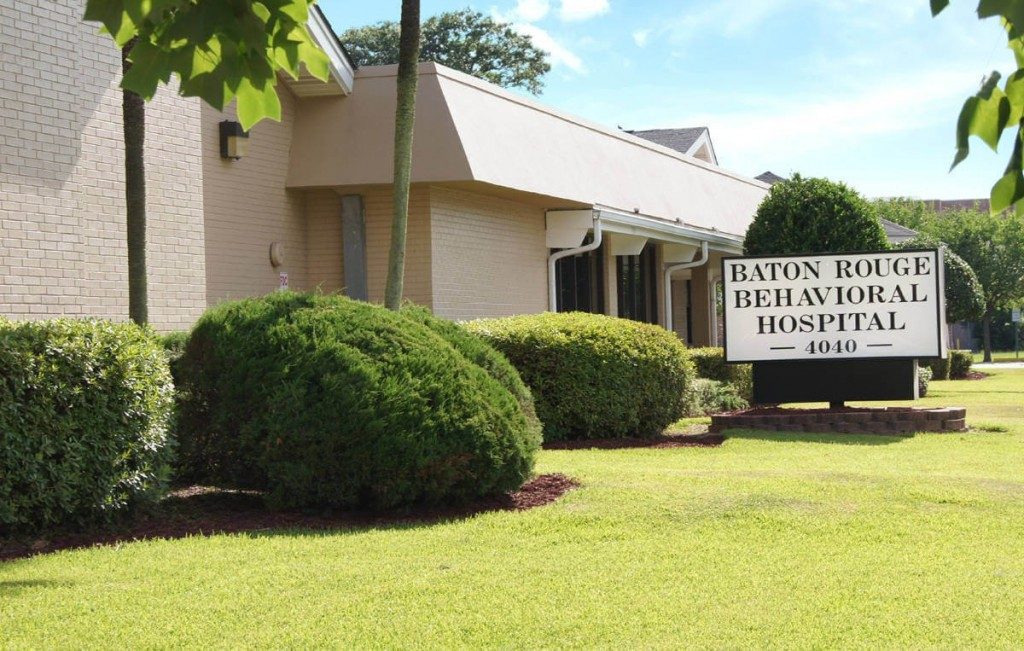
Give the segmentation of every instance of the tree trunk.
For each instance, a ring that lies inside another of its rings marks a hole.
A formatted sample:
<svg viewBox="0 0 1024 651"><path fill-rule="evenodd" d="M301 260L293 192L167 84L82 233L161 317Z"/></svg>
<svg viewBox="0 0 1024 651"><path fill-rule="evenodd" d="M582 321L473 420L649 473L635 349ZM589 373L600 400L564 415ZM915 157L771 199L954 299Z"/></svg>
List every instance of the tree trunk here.
<svg viewBox="0 0 1024 651"><path fill-rule="evenodd" d="M984 363L992 363L991 334L991 326L993 309L987 309L983 319L983 335Z"/></svg>
<svg viewBox="0 0 1024 651"><path fill-rule="evenodd" d="M420 0L403 0L401 16L395 128L393 198L393 216L388 270L385 292L385 307L392 310L400 309L403 295L406 243L411 173L413 136L418 75L417 70L420 48Z"/></svg>
<svg viewBox="0 0 1024 651"><path fill-rule="evenodd" d="M132 91L122 90L123 129L125 158L125 176L129 309L129 319L141 325L148 323L148 300L146 258L146 200L144 154L145 126L145 104L143 99ZM131 66L127 58L135 41L122 48L123 73L127 72Z"/></svg>

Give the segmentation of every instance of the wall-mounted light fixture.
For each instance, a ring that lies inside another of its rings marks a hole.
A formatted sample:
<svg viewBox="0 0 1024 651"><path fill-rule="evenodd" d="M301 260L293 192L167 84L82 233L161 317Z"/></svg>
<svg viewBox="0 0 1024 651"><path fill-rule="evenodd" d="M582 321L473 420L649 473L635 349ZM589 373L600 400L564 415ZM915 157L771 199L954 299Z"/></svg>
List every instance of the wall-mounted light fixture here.
<svg viewBox="0 0 1024 651"><path fill-rule="evenodd" d="M219 124L220 132L220 143L221 157L226 159L239 160L248 153L248 142L249 136L248 132L244 131L240 123L235 121L225 120Z"/></svg>

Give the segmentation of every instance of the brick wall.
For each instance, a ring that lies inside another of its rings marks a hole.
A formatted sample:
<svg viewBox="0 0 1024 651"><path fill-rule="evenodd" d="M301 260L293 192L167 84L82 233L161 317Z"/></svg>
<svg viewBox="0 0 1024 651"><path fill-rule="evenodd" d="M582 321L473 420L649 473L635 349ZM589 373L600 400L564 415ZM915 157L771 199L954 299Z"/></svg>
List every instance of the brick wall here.
<svg viewBox="0 0 1024 651"><path fill-rule="evenodd" d="M219 124L223 119L235 120L234 105L222 113L203 104L202 108L203 192L206 216L206 254L207 296L210 304L275 291L279 285L279 273L288 272L291 289L307 289L307 239L302 193L285 190L296 101L284 85L278 84L282 107L282 121L263 120L250 131L248 155L237 162L220 158ZM281 242L285 252L285 263L278 269L271 265L269 251L272 242Z"/></svg>
<svg viewBox="0 0 1024 651"><path fill-rule="evenodd" d="M433 186L430 191L432 267L434 303L434 312L440 316L453 319L467 319L543 312L547 307L547 250L545 240L545 210L530 205L484 195Z"/></svg>
<svg viewBox="0 0 1024 651"><path fill-rule="evenodd" d="M430 195L427 187L415 186L411 189L407 236L406 265L404 284L404 297L412 302L433 309L431 260ZM357 193L364 195L367 248L367 277L370 302L383 302L387 271L392 217L392 191L390 187L377 187Z"/></svg>
<svg viewBox="0 0 1024 651"><path fill-rule="evenodd" d="M124 219L123 146L121 123L120 54L108 37L97 34L97 26L81 23L85 0L0 0L0 314L17 319L62 316L92 316L124 320L127 316L127 260ZM202 246L202 198L198 186L198 105L163 89L148 107L149 260L151 313L154 325L163 330L186 326L201 310L205 300Z"/></svg>
<svg viewBox="0 0 1024 651"><path fill-rule="evenodd" d="M308 283L311 288L318 288L325 293L341 291L344 286L343 245L341 203L341 195L331 190L314 190L307 192L304 198L304 205L307 227L307 239Z"/></svg>

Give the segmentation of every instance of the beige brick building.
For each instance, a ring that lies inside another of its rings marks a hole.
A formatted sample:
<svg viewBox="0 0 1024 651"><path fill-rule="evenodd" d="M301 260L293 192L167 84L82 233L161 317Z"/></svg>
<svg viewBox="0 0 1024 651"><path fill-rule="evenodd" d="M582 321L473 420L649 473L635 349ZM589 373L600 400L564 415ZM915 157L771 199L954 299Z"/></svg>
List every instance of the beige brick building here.
<svg viewBox="0 0 1024 651"><path fill-rule="evenodd" d="M696 344L713 340L712 285L720 256L739 252L746 227L768 186L717 168L705 133L693 152L672 149L624 132L589 123L441 66L422 64L418 101L405 296L453 320L577 308L665 324ZM220 301L278 290L284 276L291 289L339 291L374 302L382 299L390 231L393 121L396 71L393 66L353 70L328 25L318 13L311 18L310 31L332 57L333 75L328 84L309 79L280 82L284 119L259 124L249 133L247 154L237 160L221 158L220 123L234 118L163 88L147 107L147 192L150 316L161 330L186 329L205 308ZM119 51L94 26L80 22L85 0L0 2L0 315L24 320L62 315L126 319L127 303Z"/></svg>

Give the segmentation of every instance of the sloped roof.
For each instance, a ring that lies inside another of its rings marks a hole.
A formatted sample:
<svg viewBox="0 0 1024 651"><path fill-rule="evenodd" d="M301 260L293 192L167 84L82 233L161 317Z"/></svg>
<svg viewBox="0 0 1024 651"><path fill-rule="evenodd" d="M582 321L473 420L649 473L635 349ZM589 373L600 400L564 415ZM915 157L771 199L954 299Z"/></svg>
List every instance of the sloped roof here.
<svg viewBox="0 0 1024 651"><path fill-rule="evenodd" d="M773 185L780 182L787 180L787 179L776 174L771 171L767 171L754 178L770 185Z"/></svg>
<svg viewBox="0 0 1024 651"><path fill-rule="evenodd" d="M692 148L704 133L708 131L707 127L655 129L643 130L630 130L626 132L674 150L684 154L689 154Z"/></svg>
<svg viewBox="0 0 1024 651"><path fill-rule="evenodd" d="M551 208L595 206L742 237L768 189L767 185L629 134L579 119L472 77L430 62L420 64L411 180L418 183L481 185L534 195ZM288 187L334 187L392 183L396 66L362 67L357 74L357 91L345 99L302 103L295 123L288 180Z"/></svg>
<svg viewBox="0 0 1024 651"><path fill-rule="evenodd" d="M892 242L900 242L912 239L920 234L916 231L886 219L881 218L880 221L886 233L887 238Z"/></svg>

